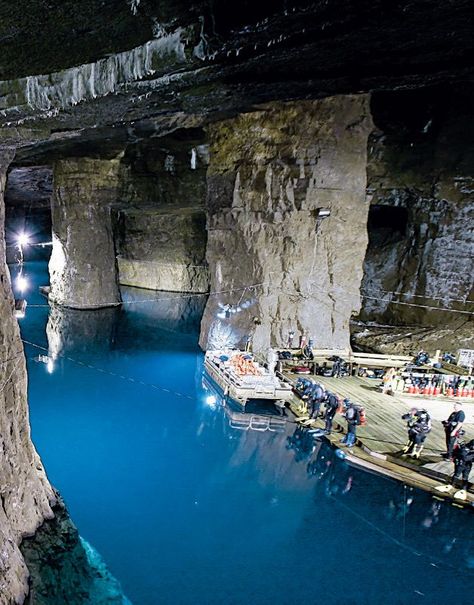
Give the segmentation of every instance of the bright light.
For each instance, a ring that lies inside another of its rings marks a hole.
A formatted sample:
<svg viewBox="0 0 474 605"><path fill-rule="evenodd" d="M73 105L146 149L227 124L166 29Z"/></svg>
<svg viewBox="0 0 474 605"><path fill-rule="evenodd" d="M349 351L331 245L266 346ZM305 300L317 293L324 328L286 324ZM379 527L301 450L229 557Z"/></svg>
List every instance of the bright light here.
<svg viewBox="0 0 474 605"><path fill-rule="evenodd" d="M216 397L214 395L210 395L206 397L206 404L212 407L215 406L215 405L217 401Z"/></svg>
<svg viewBox="0 0 474 605"><path fill-rule="evenodd" d="M30 242L29 235L23 232L19 234L17 238L17 243L20 247L28 245Z"/></svg>
<svg viewBox="0 0 474 605"><path fill-rule="evenodd" d="M24 276L20 275L16 278L16 285L17 289L21 292L23 292L28 289L29 286L28 281Z"/></svg>
<svg viewBox="0 0 474 605"><path fill-rule="evenodd" d="M53 373L54 369L54 363L53 359L49 358L48 359L47 364L47 368L46 368L48 373L51 374Z"/></svg>

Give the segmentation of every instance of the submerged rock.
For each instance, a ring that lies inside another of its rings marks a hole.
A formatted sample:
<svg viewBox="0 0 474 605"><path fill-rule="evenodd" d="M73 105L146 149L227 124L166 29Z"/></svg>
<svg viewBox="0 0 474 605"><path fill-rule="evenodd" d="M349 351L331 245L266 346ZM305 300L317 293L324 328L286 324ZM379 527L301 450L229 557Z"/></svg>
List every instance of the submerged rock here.
<svg viewBox="0 0 474 605"><path fill-rule="evenodd" d="M63 504L60 501L54 509L55 516L43 524L32 538L27 538L22 542L21 549L30 573L30 592L28 601L30 605L96 605L131 605L129 600L125 597L117 580L111 575L99 554L92 546L80 537Z"/></svg>

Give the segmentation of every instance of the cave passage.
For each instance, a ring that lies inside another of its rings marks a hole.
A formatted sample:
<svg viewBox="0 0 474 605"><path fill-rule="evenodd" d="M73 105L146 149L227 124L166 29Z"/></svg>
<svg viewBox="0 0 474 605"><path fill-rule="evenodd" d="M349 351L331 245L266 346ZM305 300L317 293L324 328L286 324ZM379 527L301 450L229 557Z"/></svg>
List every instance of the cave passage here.
<svg viewBox="0 0 474 605"><path fill-rule="evenodd" d="M451 599L464 603L463 584L452 579L473 575L473 543L469 535L470 513L432 500L427 494L351 468L325 446L304 438L290 422L282 432L236 429L231 415L202 383L202 354L196 345L202 304L199 297L152 293L134 288L122 288L123 307L87 312L54 307L50 310L36 288L48 282L46 262L27 262L25 269L31 279L30 304L21 326L23 339L43 348L26 344L33 440L48 470L49 479L59 489L82 536L100 552L130 600L137 605L164 603L313 603L322 593L326 604L346 603L346 582L336 581L342 572L366 580L358 584L358 602L378 604L419 603L420 593L433 603ZM38 360L39 353L55 357L52 366ZM13 279L18 267L11 266ZM152 298L157 302L137 303Z"/></svg>

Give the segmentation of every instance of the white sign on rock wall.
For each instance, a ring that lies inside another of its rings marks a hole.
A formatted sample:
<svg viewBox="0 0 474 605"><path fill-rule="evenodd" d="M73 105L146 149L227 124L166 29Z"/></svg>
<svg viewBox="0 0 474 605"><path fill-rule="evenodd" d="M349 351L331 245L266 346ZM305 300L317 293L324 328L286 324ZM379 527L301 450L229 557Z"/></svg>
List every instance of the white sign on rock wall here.
<svg viewBox="0 0 474 605"><path fill-rule="evenodd" d="M466 367L471 369L474 368L474 350L466 349L459 349L458 352L458 365Z"/></svg>

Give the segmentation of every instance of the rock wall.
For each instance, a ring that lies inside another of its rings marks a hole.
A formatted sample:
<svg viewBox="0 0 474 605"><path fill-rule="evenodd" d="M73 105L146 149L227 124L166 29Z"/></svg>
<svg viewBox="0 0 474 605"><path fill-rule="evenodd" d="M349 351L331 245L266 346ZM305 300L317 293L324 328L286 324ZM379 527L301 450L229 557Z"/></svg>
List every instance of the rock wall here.
<svg viewBox="0 0 474 605"><path fill-rule="evenodd" d="M206 218L205 214L207 147L199 142L204 133L191 131L183 140L169 137L138 146L128 153L122 168L121 206L117 224L117 239L119 278L121 284L148 289L200 293L208 291L209 283L205 254L206 248Z"/></svg>
<svg viewBox="0 0 474 605"><path fill-rule="evenodd" d="M474 286L474 125L472 103L472 87L466 86L461 89L430 89L408 92L373 94L372 111L377 128L369 142L368 190L372 205L369 223L369 245L365 262L362 290L365 296L362 318L396 324L442 326L452 322L464 323L472 318ZM466 325L474 337L473 321Z"/></svg>
<svg viewBox="0 0 474 605"><path fill-rule="evenodd" d="M111 216L111 204L116 202L119 170L119 160L104 160L85 158L56 161L54 165L54 180L52 205L53 248L49 265L50 279L50 301L74 308L97 308L111 306L120 302Z"/></svg>
<svg viewBox="0 0 474 605"><path fill-rule="evenodd" d="M0 421L0 447L1 451L0 472L0 604L10 604L22 603L28 591L28 571L18 547L24 536L33 534L44 519L53 516L52 507L55 497L46 477L43 467L31 441L27 401L27 380L24 353L17 322L13 313L14 306L9 273L5 262L4 211L3 197L7 167L13 156L13 152L0 150Z"/></svg>
<svg viewBox="0 0 474 605"><path fill-rule="evenodd" d="M131 605L129 600L125 597L119 583L109 572L99 554L86 542L80 537L76 528L71 521L63 503L59 500L54 509L55 517L45 522L35 535L23 541L21 549L31 574L31 585L28 603L32 605L113 605Z"/></svg>
<svg viewBox="0 0 474 605"><path fill-rule="evenodd" d="M326 98L320 101L269 104L254 112L210 126L210 165L208 171L208 237L207 256L211 277L211 294L203 317L200 343L203 348L242 343L247 335L253 335L254 351L286 344L289 330L295 330L297 337L304 334L312 338L316 347L344 348L349 346L349 318L360 309L359 289L367 240L366 161L367 138L372 126L367 95Z"/></svg>

